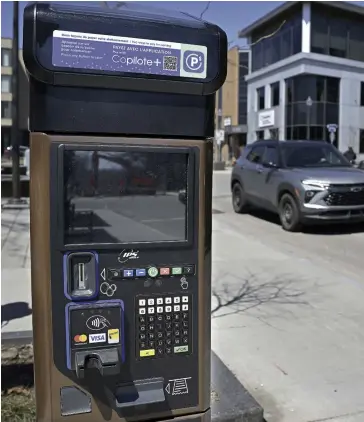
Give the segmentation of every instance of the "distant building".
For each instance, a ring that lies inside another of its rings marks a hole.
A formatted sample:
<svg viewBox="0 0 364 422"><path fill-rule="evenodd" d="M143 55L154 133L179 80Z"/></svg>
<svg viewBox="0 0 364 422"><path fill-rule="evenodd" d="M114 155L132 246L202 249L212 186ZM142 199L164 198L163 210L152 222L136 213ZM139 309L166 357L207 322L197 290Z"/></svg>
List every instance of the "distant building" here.
<svg viewBox="0 0 364 422"><path fill-rule="evenodd" d="M228 145L229 153L230 157L224 157L229 159L236 154L240 147L247 143L247 86L245 78L249 71L250 51L246 49L235 47L228 51L228 68L226 81L217 94L216 108L217 122L216 126L220 129L224 129L225 133L225 145Z"/></svg>
<svg viewBox="0 0 364 422"><path fill-rule="evenodd" d="M12 112L12 79L13 75L12 64L12 40L8 38L2 38L1 41L1 143L2 153L11 143ZM18 112L20 135L19 143L22 145L29 145L28 121L29 111L29 107L28 103L29 99L29 89L28 78L25 69L22 57L22 52L20 49L19 54L19 108Z"/></svg>
<svg viewBox="0 0 364 422"><path fill-rule="evenodd" d="M297 2L299 1L285 3L240 32L238 37L247 38L251 48L251 72L246 78L248 89L248 142L264 138L324 140L329 141L328 124L337 125L335 145L343 152L351 145L356 152L364 155L364 8L348 2L333 1Z"/></svg>

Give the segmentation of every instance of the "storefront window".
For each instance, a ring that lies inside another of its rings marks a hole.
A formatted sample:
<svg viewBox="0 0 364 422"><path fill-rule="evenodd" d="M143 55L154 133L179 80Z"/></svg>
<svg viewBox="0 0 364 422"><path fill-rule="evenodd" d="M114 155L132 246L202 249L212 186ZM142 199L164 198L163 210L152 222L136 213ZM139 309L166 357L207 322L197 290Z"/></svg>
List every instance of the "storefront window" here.
<svg viewBox="0 0 364 422"><path fill-rule="evenodd" d="M339 111L340 79L315 75L301 75L286 80L287 103L286 108L286 139L303 140L327 140L327 124L339 124Z"/></svg>

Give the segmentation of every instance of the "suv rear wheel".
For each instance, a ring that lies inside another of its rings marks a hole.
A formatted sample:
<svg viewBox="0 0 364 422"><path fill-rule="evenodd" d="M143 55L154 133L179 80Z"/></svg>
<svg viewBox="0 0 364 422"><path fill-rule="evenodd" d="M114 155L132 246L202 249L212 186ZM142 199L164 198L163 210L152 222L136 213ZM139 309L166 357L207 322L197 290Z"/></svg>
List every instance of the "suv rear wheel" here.
<svg viewBox="0 0 364 422"><path fill-rule="evenodd" d="M293 197L289 194L284 194L281 199L279 205L279 215L281 223L283 229L290 232L296 232L300 230L302 225L301 222L299 209Z"/></svg>
<svg viewBox="0 0 364 422"><path fill-rule="evenodd" d="M236 213L243 213L247 212L248 208L248 203L247 201L245 192L243 188L239 182L237 182L233 185L232 192L232 198L233 208Z"/></svg>

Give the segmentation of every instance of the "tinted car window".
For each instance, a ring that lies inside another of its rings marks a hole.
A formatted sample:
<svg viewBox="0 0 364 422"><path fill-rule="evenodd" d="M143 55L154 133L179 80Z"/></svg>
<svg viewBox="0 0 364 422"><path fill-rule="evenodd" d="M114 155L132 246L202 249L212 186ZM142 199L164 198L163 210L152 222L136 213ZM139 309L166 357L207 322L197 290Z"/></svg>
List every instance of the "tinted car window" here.
<svg viewBox="0 0 364 422"><path fill-rule="evenodd" d="M340 152L330 144L317 144L313 143L310 145L307 144L299 145L290 144L286 145L282 145L282 155L285 166L290 167L335 167L340 166L350 167L350 164Z"/></svg>
<svg viewBox="0 0 364 422"><path fill-rule="evenodd" d="M276 167L279 163L279 155L277 147L273 146L267 146L264 153L263 160L263 164L276 165Z"/></svg>
<svg viewBox="0 0 364 422"><path fill-rule="evenodd" d="M248 155L247 158L250 161L257 164L262 162L263 157L265 149L265 146L256 146L258 147L254 147Z"/></svg>

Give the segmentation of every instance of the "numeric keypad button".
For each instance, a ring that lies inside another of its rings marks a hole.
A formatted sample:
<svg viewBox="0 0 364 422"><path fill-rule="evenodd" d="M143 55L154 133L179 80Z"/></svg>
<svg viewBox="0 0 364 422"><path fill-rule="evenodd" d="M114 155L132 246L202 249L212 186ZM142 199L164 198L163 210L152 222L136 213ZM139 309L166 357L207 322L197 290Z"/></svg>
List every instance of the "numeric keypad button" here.
<svg viewBox="0 0 364 422"><path fill-rule="evenodd" d="M182 311L188 311L188 307L189 309L188 304L183 304L182 307Z"/></svg>
<svg viewBox="0 0 364 422"><path fill-rule="evenodd" d="M172 298L170 297L166 297L165 300L165 304L171 304L172 302Z"/></svg>
<svg viewBox="0 0 364 422"><path fill-rule="evenodd" d="M175 305L176 304L179 304L181 299L179 298L181 297L174 297L173 301Z"/></svg>
<svg viewBox="0 0 364 422"><path fill-rule="evenodd" d="M182 296L182 302L184 303L188 303L188 296Z"/></svg>
<svg viewBox="0 0 364 422"><path fill-rule="evenodd" d="M159 305L163 305L163 298L157 298L156 302L158 306Z"/></svg>
<svg viewBox="0 0 364 422"><path fill-rule="evenodd" d="M139 302L139 306L141 307L145 307L146 303L145 299L140 299Z"/></svg>
<svg viewBox="0 0 364 422"><path fill-rule="evenodd" d="M149 307L148 310L148 314L154 314L155 311L154 307Z"/></svg>
<svg viewBox="0 0 364 422"><path fill-rule="evenodd" d="M153 306L154 304L154 299L150 298L152 299L148 299L148 306Z"/></svg>

